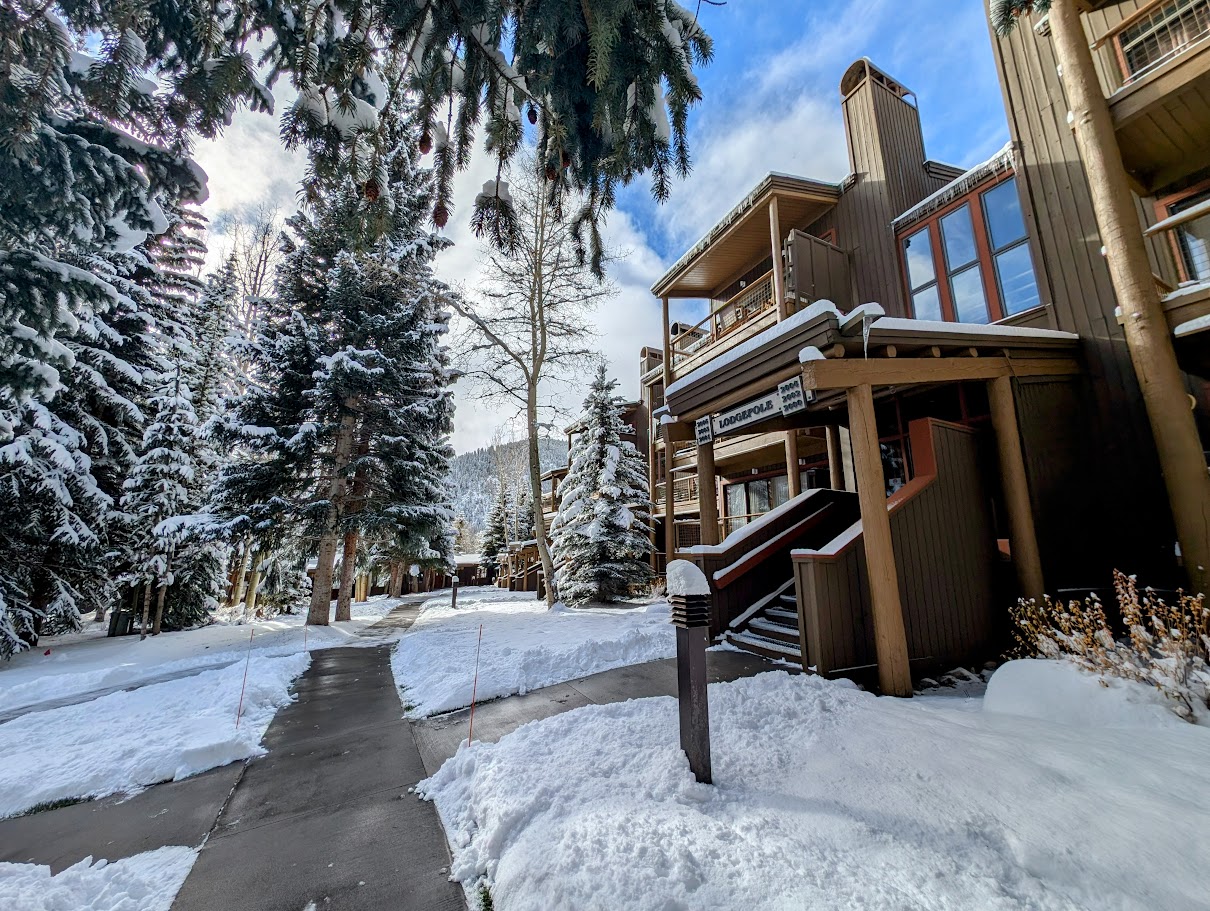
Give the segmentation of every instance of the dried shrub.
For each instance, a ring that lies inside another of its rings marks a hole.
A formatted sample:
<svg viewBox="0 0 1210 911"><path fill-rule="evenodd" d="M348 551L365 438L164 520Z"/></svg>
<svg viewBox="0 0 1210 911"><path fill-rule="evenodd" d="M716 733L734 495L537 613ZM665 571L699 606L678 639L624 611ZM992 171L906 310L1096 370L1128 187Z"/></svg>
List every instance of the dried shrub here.
<svg viewBox="0 0 1210 911"><path fill-rule="evenodd" d="M1135 579L1115 571L1113 584L1126 635L1116 639L1101 602L1094 596L1082 601L1059 602L1047 596L1041 604L1032 599L1021 599L1011 612L1015 622L1016 656L1069 659L1096 674L1137 681L1159 689L1179 716L1194 723L1210 709L1210 610L1204 605L1204 595L1191 596L1179 591L1176 603L1170 605L1148 588L1140 594Z"/></svg>

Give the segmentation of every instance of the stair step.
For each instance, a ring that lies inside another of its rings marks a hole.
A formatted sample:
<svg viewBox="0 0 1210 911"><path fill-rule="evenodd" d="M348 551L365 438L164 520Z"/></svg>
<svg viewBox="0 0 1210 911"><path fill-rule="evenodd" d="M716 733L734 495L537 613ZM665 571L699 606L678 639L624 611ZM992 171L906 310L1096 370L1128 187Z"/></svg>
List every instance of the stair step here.
<svg viewBox="0 0 1210 911"><path fill-rule="evenodd" d="M727 640L741 649L765 657L801 661L801 650L796 646L748 632L736 633L728 633Z"/></svg>
<svg viewBox="0 0 1210 911"><path fill-rule="evenodd" d="M799 631L794 627L790 627L758 617L752 620L745 631L755 631L757 635L793 645L799 645Z"/></svg>
<svg viewBox="0 0 1210 911"><path fill-rule="evenodd" d="M793 594L783 594L779 596L780 603L792 605L796 608L797 606L797 597Z"/></svg>
<svg viewBox="0 0 1210 911"><path fill-rule="evenodd" d="M798 620L798 615L797 611L791 611L774 608L769 608L763 613L769 618L774 618L787 621L791 623L797 628Z"/></svg>

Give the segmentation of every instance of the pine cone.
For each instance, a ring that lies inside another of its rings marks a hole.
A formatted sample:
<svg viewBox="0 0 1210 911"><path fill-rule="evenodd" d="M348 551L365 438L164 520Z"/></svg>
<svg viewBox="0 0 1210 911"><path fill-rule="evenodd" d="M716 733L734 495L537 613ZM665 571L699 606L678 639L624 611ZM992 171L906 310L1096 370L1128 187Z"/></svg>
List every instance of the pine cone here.
<svg viewBox="0 0 1210 911"><path fill-rule="evenodd" d="M561 156L562 168L567 169L571 162L571 158L567 151L565 150L561 152Z"/></svg>
<svg viewBox="0 0 1210 911"><path fill-rule="evenodd" d="M448 221L448 211L444 203L439 202L435 207L433 213L433 221L438 228L443 229L446 225Z"/></svg>
<svg viewBox="0 0 1210 911"><path fill-rule="evenodd" d="M557 169L552 165L547 165L545 171L545 177L547 181L555 181L557 177Z"/></svg>
<svg viewBox="0 0 1210 911"><path fill-rule="evenodd" d="M369 178L364 185L364 195L367 200L371 202L377 201L380 195L380 188L378 182L373 178Z"/></svg>
<svg viewBox="0 0 1210 911"><path fill-rule="evenodd" d="M530 124L536 124L538 119L537 112L533 105L529 105L527 112L527 116Z"/></svg>
<svg viewBox="0 0 1210 911"><path fill-rule="evenodd" d="M419 148L422 154L427 154L432 150L433 144L431 135L426 129L422 134L419 141Z"/></svg>

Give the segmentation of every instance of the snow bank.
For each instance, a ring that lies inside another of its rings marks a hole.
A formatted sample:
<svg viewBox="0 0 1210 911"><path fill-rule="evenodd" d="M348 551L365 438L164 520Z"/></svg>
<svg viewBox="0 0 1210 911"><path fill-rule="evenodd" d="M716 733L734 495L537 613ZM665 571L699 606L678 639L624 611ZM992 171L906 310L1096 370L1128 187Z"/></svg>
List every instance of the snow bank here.
<svg viewBox="0 0 1210 911"><path fill-rule="evenodd" d="M5 907L17 911L168 911L191 869L198 853L194 848L171 846L147 852L110 863L103 860L93 863L91 856L53 876L48 866L0 862L0 892L5 898Z"/></svg>
<svg viewBox="0 0 1210 911"><path fill-rule="evenodd" d="M1210 807L1209 731L1189 725L1146 732L1060 728L1031 719L945 709L942 702L880 698L819 677L774 672L710 688L714 786L696 784L678 744L677 704L673 698L644 699L606 706L589 706L523 726L497 743L465 746L419 789L436 803L453 850L452 874L471 892L485 878L497 906L514 911L561 908L667 911L671 909L1073 909L1082 908L1174 911L1207 907L1204 874L1210 859L1205 823Z"/></svg>
<svg viewBox="0 0 1210 911"><path fill-rule="evenodd" d="M258 743L278 708L290 702L290 683L310 664L306 653L279 658L254 657L249 661L242 717L237 730L235 721L245 670L243 663L181 679L117 693L72 706L27 714L0 726L0 818L18 813L38 804L59 799L127 792L161 781L174 780L263 752Z"/></svg>
<svg viewBox="0 0 1210 911"><path fill-rule="evenodd" d="M1108 677L1101 679L1068 661L1028 659L1008 662L997 669L988 684L983 706L986 712L1028 717L1070 726L1122 728L1183 726L1188 724L1174 713L1161 693L1138 682Z"/></svg>
<svg viewBox="0 0 1210 911"><path fill-rule="evenodd" d="M447 601L428 603L411 629L401 639L391 660L402 701L414 718L468 706L471 700L480 624L483 628L477 698L484 700L535 689L616 667L674 656L675 635L666 601L633 608L546 609L545 603L534 601L531 593L525 601L483 602L465 601L460 593L457 610L451 610Z"/></svg>
<svg viewBox="0 0 1210 911"><path fill-rule="evenodd" d="M685 560L674 560L668 564L666 569L667 589L669 595L690 596L710 596L709 582L703 572L694 564Z"/></svg>
<svg viewBox="0 0 1210 911"><path fill-rule="evenodd" d="M309 651L338 646L374 646L382 643L358 634L399 604L401 600L379 597L352 606L352 621L304 630L305 608L299 613L241 624L242 612L237 609L228 619L194 630L166 633L140 641L137 636L105 638L106 624L88 623L84 632L42 638L37 648L16 654L9 662L0 662L0 714L56 700L85 696L91 692L135 685L180 672L220 667L244 661L250 632L254 629L253 656L271 657Z"/></svg>

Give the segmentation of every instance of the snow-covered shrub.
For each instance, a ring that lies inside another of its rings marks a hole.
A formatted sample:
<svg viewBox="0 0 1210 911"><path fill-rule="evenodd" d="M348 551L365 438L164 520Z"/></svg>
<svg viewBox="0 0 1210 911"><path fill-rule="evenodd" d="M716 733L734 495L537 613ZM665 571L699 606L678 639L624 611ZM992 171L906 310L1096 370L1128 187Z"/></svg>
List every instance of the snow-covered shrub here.
<svg viewBox="0 0 1210 911"><path fill-rule="evenodd" d="M1148 588L1140 594L1135 579L1115 570L1115 593L1126 635L1116 639L1101 602L1094 596L1082 601L1073 600L1066 603L1046 597L1041 605L1035 599L1021 599L1012 611L1019 655L1069 659L1094 673L1138 681L1158 688L1169 700L1174 711L1184 719L1195 723L1201 717L1210 718L1210 613L1201 594L1195 596L1179 593L1175 604L1168 604Z"/></svg>

